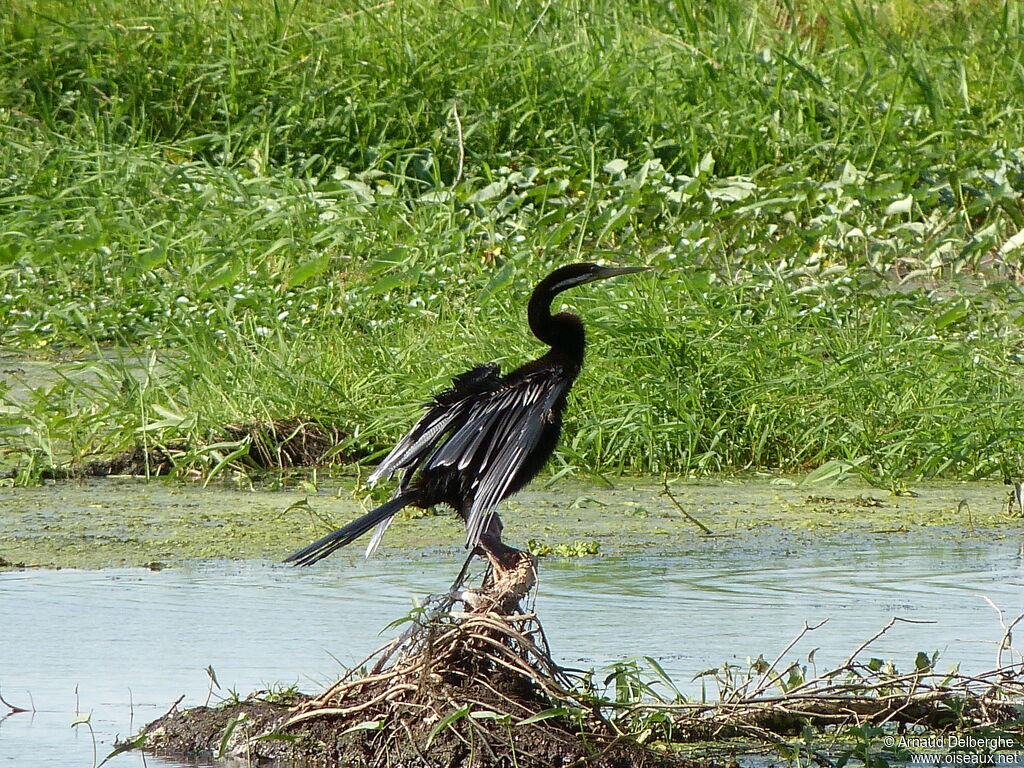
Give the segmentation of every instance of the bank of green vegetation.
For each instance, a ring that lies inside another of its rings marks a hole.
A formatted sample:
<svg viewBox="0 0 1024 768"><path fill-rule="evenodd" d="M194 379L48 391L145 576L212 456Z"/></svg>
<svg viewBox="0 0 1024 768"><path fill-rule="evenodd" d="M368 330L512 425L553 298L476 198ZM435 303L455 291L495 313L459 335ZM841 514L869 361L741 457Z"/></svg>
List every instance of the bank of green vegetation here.
<svg viewBox="0 0 1024 768"><path fill-rule="evenodd" d="M524 305L534 282L553 266L580 259L652 265L658 272L565 295L591 328L590 364L576 388L561 465L596 471L699 473L837 466L891 486L916 477L1014 476L1024 472L1024 394L1020 256L1024 251L1024 44L1017 2L608 1L277 2L1 0L0 9L0 343L5 349L0 426L1 461L27 483L54 465L84 466L92 457L164 447L177 468L214 473L245 464L262 424L335 430L339 458L372 458L398 437L430 393L472 362L494 360L511 367L539 351L524 324ZM33 384L19 360L56 359L61 375Z"/></svg>

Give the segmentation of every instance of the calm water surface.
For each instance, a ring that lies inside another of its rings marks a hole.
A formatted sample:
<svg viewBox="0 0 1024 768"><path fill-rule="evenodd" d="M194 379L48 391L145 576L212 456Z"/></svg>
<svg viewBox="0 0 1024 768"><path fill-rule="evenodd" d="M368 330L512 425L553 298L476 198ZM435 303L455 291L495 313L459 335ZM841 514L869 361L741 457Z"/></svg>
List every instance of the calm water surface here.
<svg viewBox="0 0 1024 768"><path fill-rule="evenodd" d="M381 628L411 607L411 598L444 589L458 567L450 557L435 555L365 561L343 556L306 571L262 562L212 562L168 570L28 571L0 573L0 691L9 702L37 710L0 720L0 765L24 768L92 766L94 745L86 726L70 727L77 713L90 713L100 760L109 752L116 736L129 736L184 694L183 707L205 703L210 685L205 666L212 665L222 688L214 697L285 684L315 692L382 643ZM569 562L543 560L537 606L557 658L571 666L598 667L630 656L655 656L685 691L700 695L694 673L729 662L745 664L747 657L774 657L807 623L830 620L793 651L795 659L816 648L818 669L842 659L895 616L933 624L898 624L874 645L871 653L909 667L917 650L941 652L940 669L958 663L965 672L993 668L1001 626L986 596L1013 618L1024 611L1024 554L1020 538L976 537L926 539L922 536L808 543L780 534L764 534L744 543L709 541L684 557L606 558ZM134 753L116 757L107 765L170 768L184 763Z"/></svg>

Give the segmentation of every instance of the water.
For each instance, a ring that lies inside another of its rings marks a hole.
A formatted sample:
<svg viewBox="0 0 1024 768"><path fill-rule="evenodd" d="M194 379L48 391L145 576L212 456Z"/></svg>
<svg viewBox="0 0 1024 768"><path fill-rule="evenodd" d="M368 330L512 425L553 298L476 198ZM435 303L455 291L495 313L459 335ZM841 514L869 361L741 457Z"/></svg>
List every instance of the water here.
<svg viewBox="0 0 1024 768"><path fill-rule="evenodd" d="M100 760L111 750L115 736L129 736L184 695L181 707L204 704L211 684L204 667L212 666L222 687L213 698L282 684L315 691L384 642L377 631L410 608L410 598L443 589L458 568L450 557L437 555L369 561L343 556L311 570L297 570L261 561L206 563L154 572L142 569L9 571L0 573L0 691L9 702L36 709L0 720L0 765L33 768L92 766L93 746L87 726L70 727L77 713L90 713ZM803 658L814 647L819 670L838 662L895 616L928 624L898 624L872 646L870 653L909 668L917 651L941 651L940 669L959 663L963 671L978 672L993 668L1002 630L987 597L1012 619L1024 611L1024 554L1019 537L926 538L923 534L896 539L848 537L814 543L763 530L743 540L704 540L684 556L602 558L579 561L542 561L538 608L557 659L572 666L599 667L629 656L655 656L687 693L700 694L700 683L690 679L701 670L762 655L771 659L808 623L830 620L794 649L791 658ZM112 759L108 765L169 768L192 764L130 752Z"/></svg>

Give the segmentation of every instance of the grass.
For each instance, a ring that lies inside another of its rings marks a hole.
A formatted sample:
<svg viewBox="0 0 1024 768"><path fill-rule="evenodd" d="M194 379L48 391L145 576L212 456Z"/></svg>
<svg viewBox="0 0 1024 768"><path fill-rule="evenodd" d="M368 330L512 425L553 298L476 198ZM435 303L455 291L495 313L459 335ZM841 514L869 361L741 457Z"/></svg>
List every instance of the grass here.
<svg viewBox="0 0 1024 768"><path fill-rule="evenodd" d="M919 478L1024 475L1021 300L1024 152L1024 49L1017 3L820 2L816 0L512 3L461 0L382 4L105 0L85 6L53 0L0 0L0 317L0 338L14 369L26 354L56 359L61 378L41 384L14 370L0 415L0 458L28 483L47 467L142 446L176 445L179 469L211 473L246 462L247 442L225 437L231 424L304 419L339 429L343 457L372 457L387 447L415 417L414 406L472 362L494 360L511 367L538 352L523 323L528 290L553 265L584 259L651 264L659 273L565 296L591 329L590 361L575 394L559 466L602 472L708 473L760 469L802 470L847 461L876 483L893 486Z"/></svg>

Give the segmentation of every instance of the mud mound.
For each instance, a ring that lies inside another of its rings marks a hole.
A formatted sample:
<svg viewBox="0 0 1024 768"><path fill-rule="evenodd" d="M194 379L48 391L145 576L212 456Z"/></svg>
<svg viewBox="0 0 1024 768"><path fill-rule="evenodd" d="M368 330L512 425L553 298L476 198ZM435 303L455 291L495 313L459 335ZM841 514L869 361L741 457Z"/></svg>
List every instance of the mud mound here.
<svg viewBox="0 0 1024 768"><path fill-rule="evenodd" d="M347 676L317 697L300 700L291 706L253 700L215 709L202 708L169 714L146 727L147 748L180 753L228 754L252 760L279 759L302 761L310 765L421 766L536 768L579 765L632 768L692 765L671 755L649 751L618 731L604 718L580 679L572 676L552 662L540 624L532 614L502 616L492 613L445 613L417 626L367 660L360 675Z"/></svg>
<svg viewBox="0 0 1024 768"><path fill-rule="evenodd" d="M341 463L352 458L341 454L336 448L342 441L345 435L337 428L297 418L265 422L252 422L236 425L230 425L224 428L224 440L231 442L249 440L246 463L261 469L273 469L310 466Z"/></svg>

